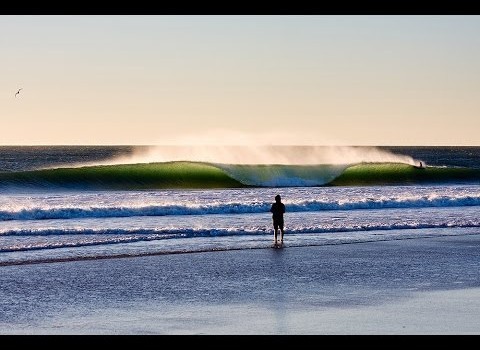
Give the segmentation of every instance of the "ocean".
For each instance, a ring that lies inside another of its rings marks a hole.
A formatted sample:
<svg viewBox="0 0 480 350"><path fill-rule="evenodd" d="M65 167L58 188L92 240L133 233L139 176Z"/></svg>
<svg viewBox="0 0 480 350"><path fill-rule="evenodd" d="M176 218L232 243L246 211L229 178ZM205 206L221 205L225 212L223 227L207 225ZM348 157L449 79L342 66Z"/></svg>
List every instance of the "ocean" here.
<svg viewBox="0 0 480 350"><path fill-rule="evenodd" d="M0 266L135 256L227 250L270 249L273 242L273 229L270 208L276 194L280 194L286 207L284 248L396 240L423 237L477 234L480 224L480 147L398 146L359 147L283 146L188 147L174 146L2 146L0 150Z"/></svg>

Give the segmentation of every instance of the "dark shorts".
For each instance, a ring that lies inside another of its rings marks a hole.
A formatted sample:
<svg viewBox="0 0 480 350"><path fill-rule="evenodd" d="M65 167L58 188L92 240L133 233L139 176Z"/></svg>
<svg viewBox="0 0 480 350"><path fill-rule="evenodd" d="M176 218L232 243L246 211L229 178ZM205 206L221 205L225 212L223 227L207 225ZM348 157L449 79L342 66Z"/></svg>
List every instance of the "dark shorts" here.
<svg viewBox="0 0 480 350"><path fill-rule="evenodd" d="M284 228L284 221L282 220L273 220L273 222L274 230L276 231L280 228L282 231Z"/></svg>

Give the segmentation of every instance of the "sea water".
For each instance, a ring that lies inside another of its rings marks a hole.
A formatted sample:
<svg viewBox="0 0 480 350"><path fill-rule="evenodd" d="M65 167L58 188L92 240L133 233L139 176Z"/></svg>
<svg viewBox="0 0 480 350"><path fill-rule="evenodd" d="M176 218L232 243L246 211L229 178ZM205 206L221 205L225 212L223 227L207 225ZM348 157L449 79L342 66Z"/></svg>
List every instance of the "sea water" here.
<svg viewBox="0 0 480 350"><path fill-rule="evenodd" d="M0 265L6 265L157 254L171 254L204 251L246 249L269 249L274 240L270 207L279 193L286 207L284 247L336 244L450 235L477 234L480 223L478 212L480 208L480 147L355 147L356 158L327 163L320 155L316 164L313 155L322 153L322 149L315 148L315 153L301 149L295 163L227 163L213 159L168 158L169 148L156 160L130 157L149 146L68 146L20 147L0 147ZM424 170L415 167L419 160L428 166ZM301 163L301 155L308 155L308 162ZM378 155L372 158L372 150L378 150Z"/></svg>

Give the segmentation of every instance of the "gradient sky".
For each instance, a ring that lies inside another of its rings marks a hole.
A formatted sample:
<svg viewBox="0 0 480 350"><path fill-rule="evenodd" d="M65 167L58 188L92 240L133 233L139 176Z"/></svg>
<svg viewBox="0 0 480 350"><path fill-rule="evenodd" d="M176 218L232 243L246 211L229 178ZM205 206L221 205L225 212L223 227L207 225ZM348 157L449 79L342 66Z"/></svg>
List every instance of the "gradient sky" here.
<svg viewBox="0 0 480 350"><path fill-rule="evenodd" d="M147 145L209 143L234 144L387 145L480 145L480 16L425 15L405 16L322 15L224 16L61 15L0 15L0 119L0 145L111 144L140 144ZM18 96L14 96L18 88L24 88Z"/></svg>

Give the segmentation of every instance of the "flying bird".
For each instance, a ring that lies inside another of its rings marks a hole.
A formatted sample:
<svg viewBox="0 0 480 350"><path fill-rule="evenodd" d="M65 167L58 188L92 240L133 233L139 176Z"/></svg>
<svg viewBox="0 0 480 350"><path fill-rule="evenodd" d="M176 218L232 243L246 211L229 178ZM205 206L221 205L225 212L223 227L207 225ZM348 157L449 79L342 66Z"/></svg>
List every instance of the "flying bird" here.
<svg viewBox="0 0 480 350"><path fill-rule="evenodd" d="M21 88L15 93L15 97L18 95L23 88Z"/></svg>

